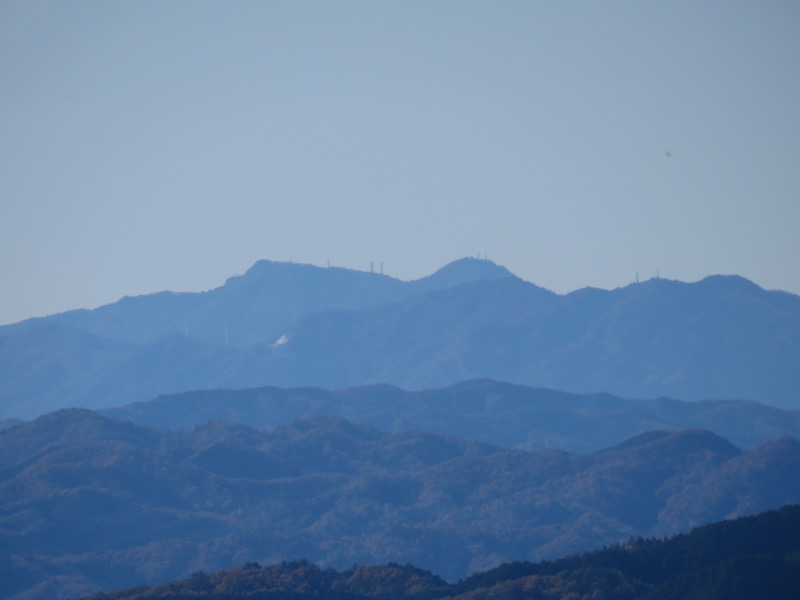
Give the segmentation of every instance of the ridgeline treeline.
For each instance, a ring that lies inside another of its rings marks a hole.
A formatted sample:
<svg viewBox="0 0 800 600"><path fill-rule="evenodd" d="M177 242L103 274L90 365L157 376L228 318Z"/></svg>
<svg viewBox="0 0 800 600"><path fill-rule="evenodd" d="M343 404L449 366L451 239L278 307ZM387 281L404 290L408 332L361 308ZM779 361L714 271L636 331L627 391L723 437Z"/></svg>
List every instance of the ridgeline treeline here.
<svg viewBox="0 0 800 600"><path fill-rule="evenodd" d="M742 600L751 598L794 599L800 586L800 506L789 506L755 516L715 523L669 539L632 539L627 543L554 561L508 563L450 585L432 573L407 565L357 566L345 571L321 568L305 561L289 562L263 567L255 563L207 574L199 571L186 579L107 594L93 594L88 600L198 599L229 600L252 598L275 600L303 600L317 598L340 600L408 599L499 600L522 598L558 598L604 600Z"/></svg>

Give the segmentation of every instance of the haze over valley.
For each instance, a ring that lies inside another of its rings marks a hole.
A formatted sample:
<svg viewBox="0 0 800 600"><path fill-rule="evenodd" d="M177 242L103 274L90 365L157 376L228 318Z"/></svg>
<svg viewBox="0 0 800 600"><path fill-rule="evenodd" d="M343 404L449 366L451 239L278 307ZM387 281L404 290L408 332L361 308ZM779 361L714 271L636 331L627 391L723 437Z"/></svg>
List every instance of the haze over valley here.
<svg viewBox="0 0 800 600"><path fill-rule="evenodd" d="M657 278L610 291L587 288L562 296L525 281L487 259L463 258L422 279L404 282L379 273L266 261L204 293L161 293L129 298L92 310L77 310L0 327L4 429L0 434L0 544L8 598L65 598L257 562L266 565L299 558L340 570L354 564L412 564L452 582L511 561L553 559L639 537L675 535L700 525L800 503L800 490L791 474L800 469L800 416L796 396L800 341L800 297L764 289L740 277L713 277L691 284Z"/></svg>
<svg viewBox="0 0 800 600"><path fill-rule="evenodd" d="M800 128L800 2L575 3L468 0L381 2L2 0L0 15L0 600L268 599L273 600L742 600L756 598L795 600L800 586Z"/></svg>

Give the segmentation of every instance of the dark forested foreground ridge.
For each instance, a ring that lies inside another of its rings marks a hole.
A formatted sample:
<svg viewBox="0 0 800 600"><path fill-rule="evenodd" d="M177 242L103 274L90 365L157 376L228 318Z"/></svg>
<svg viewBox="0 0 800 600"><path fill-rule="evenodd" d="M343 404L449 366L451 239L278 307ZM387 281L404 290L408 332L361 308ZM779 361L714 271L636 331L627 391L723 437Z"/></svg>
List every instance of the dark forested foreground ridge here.
<svg viewBox="0 0 800 600"><path fill-rule="evenodd" d="M635 536L658 536L688 531L692 526L800 502L800 441L782 437L746 452L708 431L649 432L592 455L554 451L524 452L424 432L389 433L334 417L303 418L271 431L259 431L245 426L215 421L188 431L161 431L103 417L89 410L64 410L41 417L33 422L0 432L0 593L4 598L55 599L172 579L254 561L265 565L299 557L339 570L355 564L411 563L451 581L511 560L541 560L611 544Z"/></svg>
<svg viewBox="0 0 800 600"><path fill-rule="evenodd" d="M442 388L414 392L383 385L376 385L332 391L315 388L258 388L242 390L207 390L160 396L153 400L102 411L106 415L162 429L188 429L215 419L270 429L305 416L337 416L392 432L419 430L481 441L500 446L529 450L549 448L583 453L596 451L648 430L706 429L726 438L739 447L748 449L782 436L800 438L800 411L785 410L749 401L709 401L685 402L663 398L652 400L630 400L603 394L580 395L478 379Z"/></svg>
<svg viewBox="0 0 800 600"><path fill-rule="evenodd" d="M163 293L125 299L99 309L75 311L0 327L0 417L30 418L62 407L106 408L153 398L159 394L218 388L313 386L334 389L384 382L407 389L436 388L471 379L484 378L581 393L607 392L631 398L746 399L800 409L800 296L764 290L739 276L713 276L692 284L656 279L609 291L588 288L561 296L521 280L489 261L462 259L421 280L406 283L380 274L262 261L217 289L197 294Z"/></svg>
<svg viewBox="0 0 800 600"><path fill-rule="evenodd" d="M800 587L800 506L788 506L756 516L715 523L667 540L635 540L603 550L536 564L523 562L509 563L451 585L427 571L397 565L356 567L340 572L315 566L304 561L261 567L256 563L213 573L196 572L189 578L165 584L91 596L92 600L143 600L149 598L187 599L191 598L238 599L252 598L301 600L313 598L328 598L348 600L405 598L423 600L446 598L500 600L521 598L615 600L732 600L760 598L775 600L796 600Z"/></svg>

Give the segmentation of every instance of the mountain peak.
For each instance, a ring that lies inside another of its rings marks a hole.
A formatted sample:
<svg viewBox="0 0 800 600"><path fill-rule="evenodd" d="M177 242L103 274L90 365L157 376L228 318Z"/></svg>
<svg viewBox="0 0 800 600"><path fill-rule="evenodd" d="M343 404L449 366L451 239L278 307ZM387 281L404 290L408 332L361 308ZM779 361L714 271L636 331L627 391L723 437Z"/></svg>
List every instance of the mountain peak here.
<svg viewBox="0 0 800 600"><path fill-rule="evenodd" d="M704 287L721 291L731 291L736 290L754 292L765 291L759 285L744 277L737 275L710 275L698 282L698 284Z"/></svg>
<svg viewBox="0 0 800 600"><path fill-rule="evenodd" d="M225 284L235 281L245 281L265 279L272 279L292 276L296 277L301 274L307 275L312 274L317 274L323 271L322 267L304 263L286 262L275 261L264 259L257 260L243 275L230 277Z"/></svg>
<svg viewBox="0 0 800 600"><path fill-rule="evenodd" d="M427 277L422 278L413 283L436 289L454 287L462 284L476 281L506 278L515 278L516 276L503 266L498 265L490 260L471 257L466 257L454 261L446 265Z"/></svg>
<svg viewBox="0 0 800 600"><path fill-rule="evenodd" d="M702 429L686 429L674 431L649 431L635 436L613 447L601 451L597 454L620 452L641 452L667 455L677 453L711 453L730 458L740 455L742 451L726 439L710 431Z"/></svg>

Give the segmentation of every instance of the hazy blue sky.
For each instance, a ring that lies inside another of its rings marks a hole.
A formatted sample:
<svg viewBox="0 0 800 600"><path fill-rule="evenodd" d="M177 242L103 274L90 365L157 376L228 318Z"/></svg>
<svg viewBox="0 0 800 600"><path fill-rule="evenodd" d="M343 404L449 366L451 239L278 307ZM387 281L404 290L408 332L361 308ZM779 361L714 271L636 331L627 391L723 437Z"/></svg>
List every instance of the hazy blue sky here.
<svg viewBox="0 0 800 600"><path fill-rule="evenodd" d="M608 289L656 275L693 282L710 273L739 273L765 287L800 292L800 6L799 2L671 1L657 2L413 1L315 2L2 0L0 8L0 322L111 302L122 296L162 290L201 290L216 287L260 258L364 269L383 261L387 274L406 279L420 277L459 257L484 253L525 279L561 293L589 285Z"/></svg>

